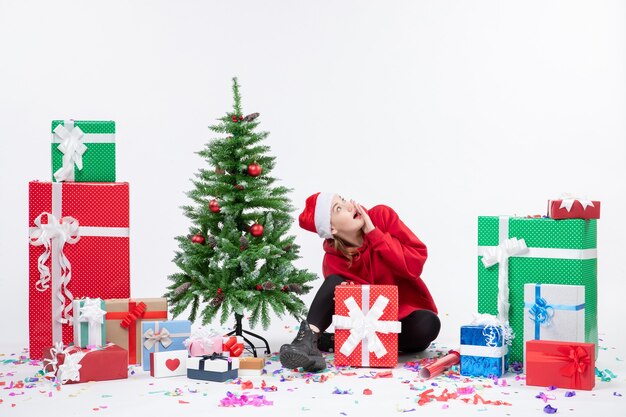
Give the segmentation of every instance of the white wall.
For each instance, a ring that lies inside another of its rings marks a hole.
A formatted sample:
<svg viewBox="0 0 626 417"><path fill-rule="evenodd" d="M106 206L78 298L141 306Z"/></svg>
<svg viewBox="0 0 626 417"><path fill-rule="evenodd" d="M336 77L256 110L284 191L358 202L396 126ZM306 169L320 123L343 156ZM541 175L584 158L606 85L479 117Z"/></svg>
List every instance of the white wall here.
<svg viewBox="0 0 626 417"><path fill-rule="evenodd" d="M290 197L299 210L308 194L320 190L337 190L369 207L382 202L391 206L428 246L430 257L423 274L437 301L445 326L444 333L452 340L476 308L476 216L483 214L543 214L547 199L568 190L602 200L602 218L599 223L600 332L607 331L618 316L610 316L622 302L626 272L623 264L626 200L623 185L626 157L626 56L625 3L617 1L341 1L237 1L111 1L105 2L0 0L0 114L2 163L0 234L0 314L5 343L27 344L27 181L50 179L49 128L52 118L116 119L118 132L118 179L131 183L131 235L132 295L157 296L164 292L167 275L176 270L170 261L176 246L173 236L187 233L188 222L180 210L194 173L202 164L197 152L209 138L207 127L231 108L231 76L240 77L245 112L261 112L261 128L272 132L267 141L277 159L276 176L294 190ZM303 253L299 266L321 273L320 239L293 226ZM276 321L271 331L280 335L283 323Z"/></svg>

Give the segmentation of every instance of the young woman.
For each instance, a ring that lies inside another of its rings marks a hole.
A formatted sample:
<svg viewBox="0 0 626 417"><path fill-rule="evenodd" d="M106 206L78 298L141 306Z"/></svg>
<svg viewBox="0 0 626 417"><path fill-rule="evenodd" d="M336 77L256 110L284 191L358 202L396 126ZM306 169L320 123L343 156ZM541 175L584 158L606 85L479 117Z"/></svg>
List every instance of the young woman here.
<svg viewBox="0 0 626 417"><path fill-rule="evenodd" d="M316 193L308 198L303 212L299 215L299 223L302 228L316 233L325 240L323 246L325 253L322 266L324 281L313 300L306 320L302 322L298 333L293 342L282 346L280 350L280 359L283 366L292 369L302 366L305 371L313 372L325 369L326 364L317 346L321 333L330 326L334 312L334 291L336 286L348 283L376 285L397 285L399 298L399 317L402 329L399 335L399 350L403 352L417 352L425 350L439 333L440 325L436 306L427 287L420 277L427 255L427 248L400 219L393 209L387 206L379 205L367 210L354 201L348 201L335 193Z"/></svg>

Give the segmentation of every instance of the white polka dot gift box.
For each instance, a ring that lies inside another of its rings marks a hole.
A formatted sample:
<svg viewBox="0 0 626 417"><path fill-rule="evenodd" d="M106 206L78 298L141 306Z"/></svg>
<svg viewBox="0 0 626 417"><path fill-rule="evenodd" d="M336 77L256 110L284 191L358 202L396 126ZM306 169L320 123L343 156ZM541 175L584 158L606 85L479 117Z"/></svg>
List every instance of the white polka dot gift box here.
<svg viewBox="0 0 626 417"><path fill-rule="evenodd" d="M333 323L335 327L335 366L371 367L382 367L393 368L398 364L398 335L401 329L401 324L398 320L398 291L397 286L389 285L342 285L335 288L335 315L333 315Z"/></svg>
<svg viewBox="0 0 626 417"><path fill-rule="evenodd" d="M524 284L524 346L528 340L546 340L580 342L585 342L585 287L578 285L567 285L535 284Z"/></svg>
<svg viewBox="0 0 626 417"><path fill-rule="evenodd" d="M508 321L515 335L510 348L510 361L524 361L524 325L525 317L524 284L538 284L580 285L584 287L585 321L584 342L596 344L598 340L597 317L597 275L596 220L570 219L564 220L536 217L484 216L478 218L478 312L497 315L503 321Z"/></svg>
<svg viewBox="0 0 626 417"><path fill-rule="evenodd" d="M68 181L85 182L116 182L116 160L115 121L105 121L53 120L52 125L52 133L51 153L52 161L52 180L56 182Z"/></svg>
<svg viewBox="0 0 626 417"><path fill-rule="evenodd" d="M86 297L95 298L127 298L130 292L129 241L129 183L79 183L73 182L55 183L34 181L29 183L29 336L30 358L37 359L42 358L43 348L61 342L67 345L73 341L73 328L70 324L73 316L72 300Z"/></svg>

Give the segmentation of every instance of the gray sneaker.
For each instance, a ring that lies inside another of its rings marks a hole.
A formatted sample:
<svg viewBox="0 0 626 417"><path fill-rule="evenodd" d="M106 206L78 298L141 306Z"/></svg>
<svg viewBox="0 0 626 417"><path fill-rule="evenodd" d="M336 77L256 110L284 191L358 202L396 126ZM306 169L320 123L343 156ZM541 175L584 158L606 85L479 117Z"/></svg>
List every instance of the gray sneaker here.
<svg viewBox="0 0 626 417"><path fill-rule="evenodd" d="M319 333L313 332L310 328L307 321L303 320L300 326L298 334L291 344L286 344L280 347L279 358L282 366L289 369L294 369L302 367L305 372L317 372L326 369L326 363L320 351L317 346L319 337Z"/></svg>

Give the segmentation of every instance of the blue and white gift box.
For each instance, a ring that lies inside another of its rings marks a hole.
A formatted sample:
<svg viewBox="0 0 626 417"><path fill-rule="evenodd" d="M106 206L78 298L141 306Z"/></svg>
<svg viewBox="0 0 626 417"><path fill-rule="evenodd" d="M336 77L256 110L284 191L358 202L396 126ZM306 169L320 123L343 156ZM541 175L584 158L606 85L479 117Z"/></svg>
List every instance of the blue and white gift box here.
<svg viewBox="0 0 626 417"><path fill-rule="evenodd" d="M183 342L191 335L191 322L188 320L173 320L171 321L146 321L142 322L142 364L144 370L150 371L150 353L155 352L183 350L187 350Z"/></svg>
<svg viewBox="0 0 626 417"><path fill-rule="evenodd" d="M239 358L233 357L226 357L220 354L213 354L200 357L189 357L187 360L187 378L194 379L217 382L223 382L238 377Z"/></svg>
<svg viewBox="0 0 626 417"><path fill-rule="evenodd" d="M461 326L460 365L460 374L465 376L482 377L502 376L508 370L508 347L504 340L504 335L501 327L497 325L481 325L471 325Z"/></svg>
<svg viewBox="0 0 626 417"><path fill-rule="evenodd" d="M104 305L104 301L98 298L91 299L87 298L73 301L72 306L74 313L73 319L74 335L74 345L85 349L88 346L94 346L101 347L106 345L106 324L105 317L106 313Z"/></svg>
<svg viewBox="0 0 626 417"><path fill-rule="evenodd" d="M580 342L585 342L585 287L581 285L532 284L524 284L524 347L527 340L546 340Z"/></svg>

